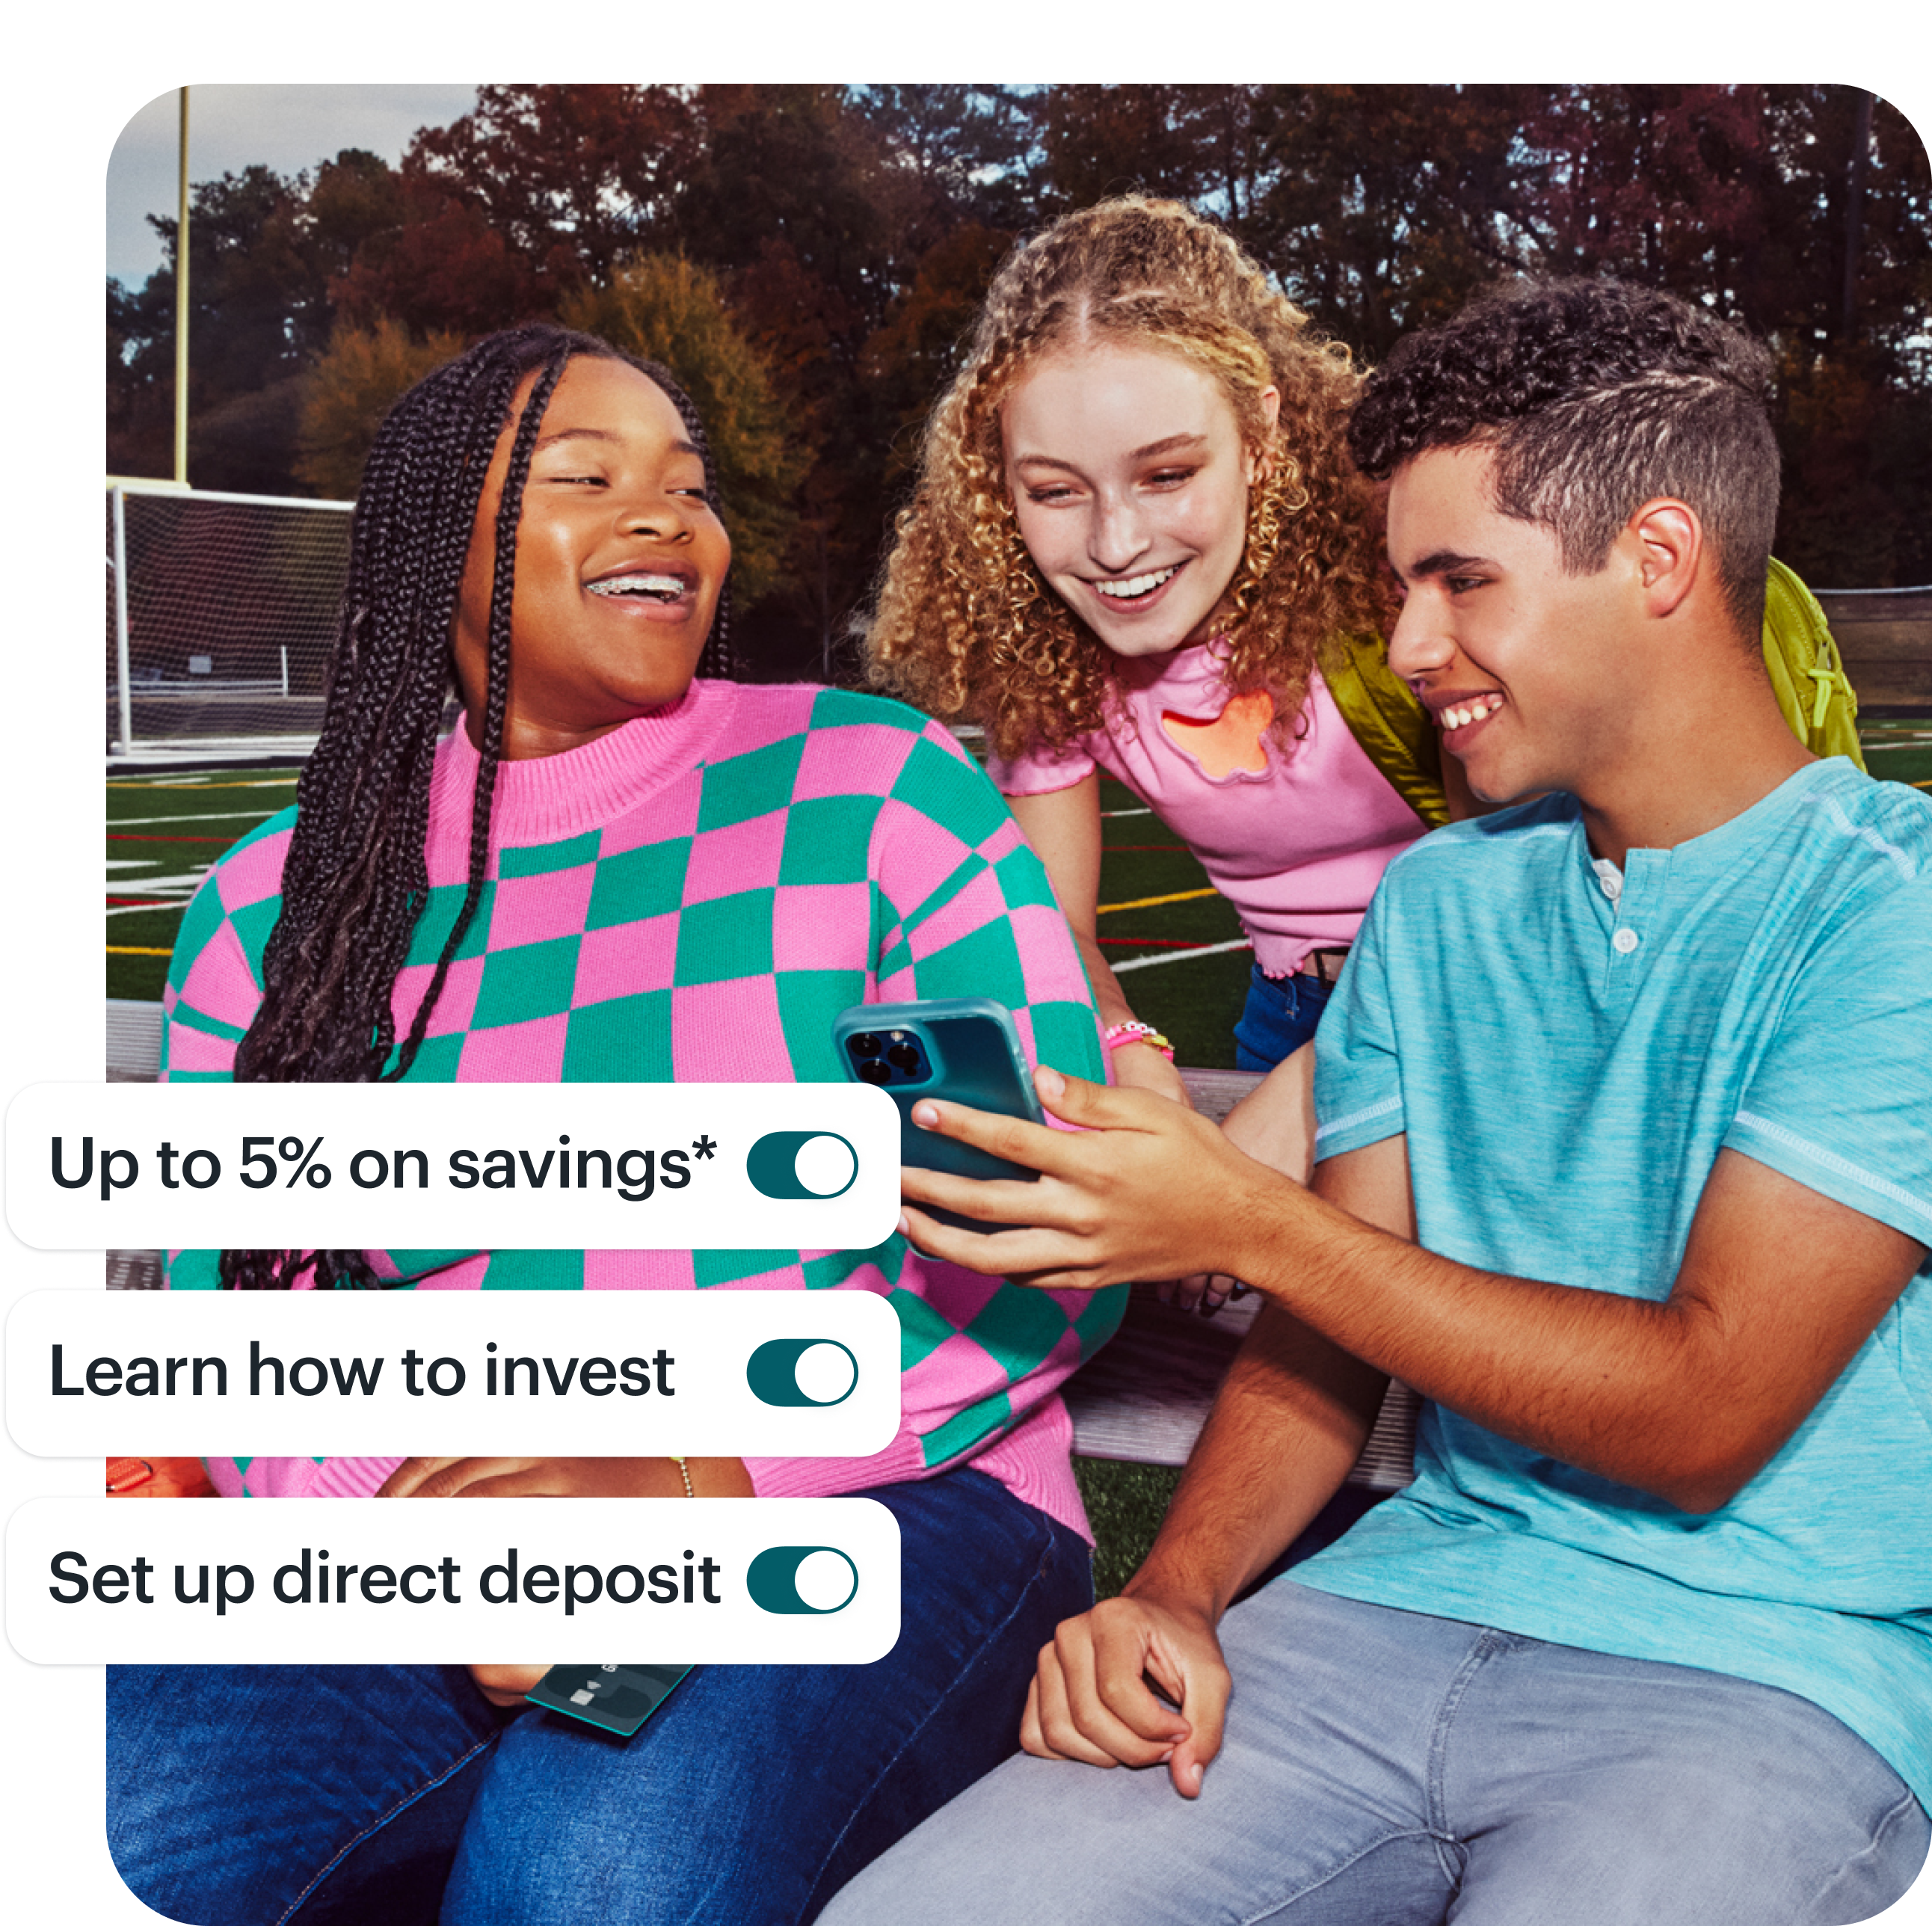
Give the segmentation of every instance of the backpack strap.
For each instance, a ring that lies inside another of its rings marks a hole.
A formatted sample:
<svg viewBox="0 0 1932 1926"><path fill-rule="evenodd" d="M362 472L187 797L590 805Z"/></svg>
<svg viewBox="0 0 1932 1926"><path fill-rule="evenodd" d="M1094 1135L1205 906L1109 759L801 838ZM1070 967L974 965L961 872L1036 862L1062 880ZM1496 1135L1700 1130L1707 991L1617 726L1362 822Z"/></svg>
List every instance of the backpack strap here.
<svg viewBox="0 0 1932 1926"><path fill-rule="evenodd" d="M1333 697L1358 743L1398 794L1431 828L1448 821L1438 732L1409 688L1389 669L1384 642L1372 635L1344 634L1333 638L1322 651L1320 667ZM1768 569L1762 646L1766 668L1781 712L1798 740L1817 756L1843 755L1864 770L1856 725L1857 701L1822 609L1795 572L1774 558Z"/></svg>
<svg viewBox="0 0 1932 1926"><path fill-rule="evenodd" d="M1862 772L1864 769L1856 724L1857 700L1821 606L1798 576L1783 563L1773 558L1768 572L1762 640L1765 664L1781 711L1797 738L1817 756L1845 755Z"/></svg>
<svg viewBox="0 0 1932 1926"><path fill-rule="evenodd" d="M1450 820L1443 784L1439 734L1414 693L1388 667L1385 643L1373 634L1346 634L1332 637L1322 651L1319 666L1330 691L1355 739L1384 777L1429 827L1439 826Z"/></svg>

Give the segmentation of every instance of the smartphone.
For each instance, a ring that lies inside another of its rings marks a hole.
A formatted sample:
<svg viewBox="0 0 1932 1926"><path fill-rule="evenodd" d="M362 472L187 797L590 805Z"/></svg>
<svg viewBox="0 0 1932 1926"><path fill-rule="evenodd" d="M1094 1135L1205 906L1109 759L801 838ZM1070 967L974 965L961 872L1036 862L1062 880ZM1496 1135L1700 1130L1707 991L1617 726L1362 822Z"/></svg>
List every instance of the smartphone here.
<svg viewBox="0 0 1932 1926"><path fill-rule="evenodd" d="M972 998L855 1006L841 1012L832 1022L833 1043L845 1076L885 1090L901 1114L902 1162L967 1178L1037 1180L1037 1172L920 1128L911 1121L911 1108L922 1098L934 1097L1036 1123L1044 1121L1011 1012L994 999ZM1008 1228L923 1204L919 1207L940 1222L980 1232Z"/></svg>
<svg viewBox="0 0 1932 1926"><path fill-rule="evenodd" d="M531 1702L627 1739L634 1735L692 1669L688 1665L560 1665L554 1666L525 1696Z"/></svg>

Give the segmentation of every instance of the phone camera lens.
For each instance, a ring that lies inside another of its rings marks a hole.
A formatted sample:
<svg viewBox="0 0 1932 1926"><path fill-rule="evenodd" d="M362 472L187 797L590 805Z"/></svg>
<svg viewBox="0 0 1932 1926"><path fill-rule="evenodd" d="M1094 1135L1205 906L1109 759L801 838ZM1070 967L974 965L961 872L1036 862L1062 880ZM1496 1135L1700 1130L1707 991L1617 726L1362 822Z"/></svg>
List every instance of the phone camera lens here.
<svg viewBox="0 0 1932 1926"><path fill-rule="evenodd" d="M885 1064L874 1056L860 1062L857 1067L857 1074L862 1080L871 1084L884 1085L891 1082L891 1072Z"/></svg>
<svg viewBox="0 0 1932 1926"><path fill-rule="evenodd" d="M909 1075L916 1073L922 1067L918 1051L912 1044L902 1042L894 1043L886 1052L888 1060L896 1067Z"/></svg>
<svg viewBox="0 0 1932 1926"><path fill-rule="evenodd" d="M862 1059L878 1058L882 1048L880 1039L875 1035L867 1033L855 1035L849 1040L848 1047L855 1057Z"/></svg>

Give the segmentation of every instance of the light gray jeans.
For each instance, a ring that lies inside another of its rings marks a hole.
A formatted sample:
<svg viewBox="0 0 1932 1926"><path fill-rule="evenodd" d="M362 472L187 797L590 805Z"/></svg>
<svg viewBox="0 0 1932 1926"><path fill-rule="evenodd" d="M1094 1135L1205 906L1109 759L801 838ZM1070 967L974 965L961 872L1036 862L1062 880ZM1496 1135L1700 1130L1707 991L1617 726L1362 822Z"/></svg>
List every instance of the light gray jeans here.
<svg viewBox="0 0 1932 1926"><path fill-rule="evenodd" d="M1195 1802L1175 1795L1162 1768L1106 1771L1019 1756L982 1779L867 1869L820 1916L830 1926L1841 1926L1870 1918L1908 1889L1925 1860L1932 1828L1917 1800L1883 1759L1834 1718L1793 1694L1700 1670L1608 1657L1483 1628L1341 1599L1282 1578L1228 1614L1222 1634L1235 1687L1224 1745Z"/></svg>

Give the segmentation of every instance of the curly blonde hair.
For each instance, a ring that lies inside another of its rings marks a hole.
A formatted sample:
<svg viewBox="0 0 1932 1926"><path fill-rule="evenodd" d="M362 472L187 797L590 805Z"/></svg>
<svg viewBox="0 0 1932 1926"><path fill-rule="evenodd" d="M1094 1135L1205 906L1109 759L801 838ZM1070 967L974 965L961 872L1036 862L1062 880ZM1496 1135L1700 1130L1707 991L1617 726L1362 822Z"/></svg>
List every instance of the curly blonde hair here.
<svg viewBox="0 0 1932 1926"><path fill-rule="evenodd" d="M1389 610L1378 568L1372 493L1347 459L1344 428L1360 380L1343 345L1323 340L1226 232L1179 203L1130 195L1066 216L1009 255L991 284L962 368L926 423L914 501L898 517L868 641L869 677L937 717L976 721L1001 757L1058 746L1102 726L1114 697L1113 655L1043 581L1024 544L1004 475L1000 403L1040 358L1058 348L1106 340L1172 354L1212 375L1229 401L1245 447L1262 460L1262 478L1250 489L1244 550L1228 593L1226 680L1233 691L1269 690L1281 739L1295 728L1319 650L1332 634L1382 627ZM1280 392L1280 421L1270 429L1260 398L1270 384Z"/></svg>

